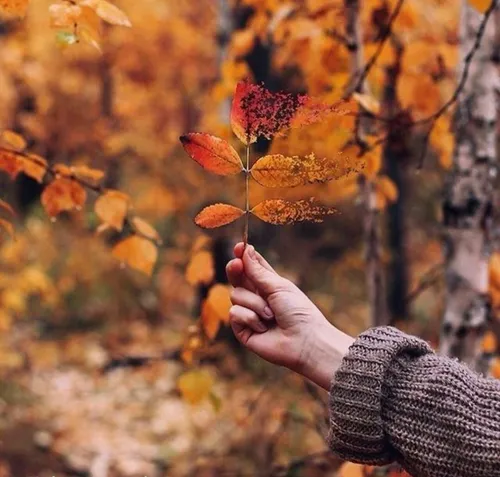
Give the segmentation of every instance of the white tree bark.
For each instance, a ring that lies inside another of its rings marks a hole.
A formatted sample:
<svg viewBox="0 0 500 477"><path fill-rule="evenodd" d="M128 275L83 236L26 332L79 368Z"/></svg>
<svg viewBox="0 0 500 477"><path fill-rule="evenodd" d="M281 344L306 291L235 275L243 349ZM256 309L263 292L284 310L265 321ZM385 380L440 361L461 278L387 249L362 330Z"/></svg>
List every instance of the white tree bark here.
<svg viewBox="0 0 500 477"><path fill-rule="evenodd" d="M482 371L480 360L480 343L491 315L488 297L488 262L491 249L490 231L493 208L493 188L497 172L496 153L497 93L499 78L496 67L492 61L495 42L495 24L489 20L480 46L470 64L469 76L458 99L455 121L455 142L454 163L446 182L443 206L443 220L445 228L444 250L447 264L446 273L446 299L440 348L442 354L459 358L474 368ZM460 37L461 63L457 76L461 79L465 66L465 57L475 43L482 16L463 0Z"/></svg>

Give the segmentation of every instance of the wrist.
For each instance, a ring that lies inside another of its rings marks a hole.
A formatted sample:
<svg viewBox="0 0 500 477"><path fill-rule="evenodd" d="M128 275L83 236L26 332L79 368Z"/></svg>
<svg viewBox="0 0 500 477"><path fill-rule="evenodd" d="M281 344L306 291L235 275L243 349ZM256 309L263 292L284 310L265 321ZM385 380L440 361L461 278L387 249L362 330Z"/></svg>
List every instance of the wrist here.
<svg viewBox="0 0 500 477"><path fill-rule="evenodd" d="M342 332L332 325L325 319L324 324L315 328L306 344L306 348L301 360L299 373L329 392L332 379L334 374L339 368L343 358L347 353L354 340L353 338Z"/></svg>

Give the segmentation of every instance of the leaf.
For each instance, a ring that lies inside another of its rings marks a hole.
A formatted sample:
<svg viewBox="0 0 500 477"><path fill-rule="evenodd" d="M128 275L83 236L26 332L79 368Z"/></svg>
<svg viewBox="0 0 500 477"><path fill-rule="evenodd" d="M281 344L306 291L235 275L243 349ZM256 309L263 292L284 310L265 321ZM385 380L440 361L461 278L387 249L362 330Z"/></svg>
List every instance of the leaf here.
<svg viewBox="0 0 500 477"><path fill-rule="evenodd" d="M0 135L0 142L17 151L20 152L25 150L27 146L27 142L21 135L9 130L4 130Z"/></svg>
<svg viewBox="0 0 500 477"><path fill-rule="evenodd" d="M373 149L366 153L363 158L366 162L366 167L363 172L366 178L373 180L377 175L380 171L382 166L382 151L380 147Z"/></svg>
<svg viewBox="0 0 500 477"><path fill-rule="evenodd" d="M213 281L215 274L214 262L212 254L210 252L202 250L193 255L186 269L186 280L190 285L195 286L202 284L207 285Z"/></svg>
<svg viewBox="0 0 500 477"><path fill-rule="evenodd" d="M100 44L101 40L101 22L99 17L94 10L86 6L81 6L81 14L78 23L77 31L82 40L96 48L98 51L102 51Z"/></svg>
<svg viewBox="0 0 500 477"><path fill-rule="evenodd" d="M364 466L362 465L349 462L345 462L341 467L339 471L339 477L365 477Z"/></svg>
<svg viewBox="0 0 500 477"><path fill-rule="evenodd" d="M221 323L227 323L229 320L229 311L231 307L230 290L228 286L220 284L216 284L211 288L207 297L202 306L201 317L203 328L207 337L210 339L214 339L219 330Z"/></svg>
<svg viewBox="0 0 500 477"><path fill-rule="evenodd" d="M105 174L102 170L90 168L85 165L80 166L74 166L70 168L71 174L76 177L80 179L89 181L95 184L99 183L103 179Z"/></svg>
<svg viewBox="0 0 500 477"><path fill-rule="evenodd" d="M177 383L177 386L183 399L190 404L195 405L209 398L211 392L214 384L213 376L204 370L193 370L185 373L180 376Z"/></svg>
<svg viewBox="0 0 500 477"><path fill-rule="evenodd" d="M377 179L377 191L381 194L386 198L388 202L392 203L397 200L399 195L397 187L394 183L390 178L386 176L382 176Z"/></svg>
<svg viewBox="0 0 500 477"><path fill-rule="evenodd" d="M217 228L231 223L243 216L245 213L242 209L226 204L214 204L216 205L209 206L204 209L196 216L195 221L196 225L208 229Z"/></svg>
<svg viewBox="0 0 500 477"><path fill-rule="evenodd" d="M181 136L180 140L187 153L199 164L206 169L214 173L221 175L231 175L239 173L243 170L243 164L236 150L226 141L217 137L203 133L191 133Z"/></svg>
<svg viewBox="0 0 500 477"><path fill-rule="evenodd" d="M350 109L345 102L339 102L332 105L327 105L316 101L306 95L299 95L285 92L273 93L261 86L245 81L238 83L233 101L231 113L231 124L234 134L246 145L253 143L260 137L271 138L291 128L295 128L320 121L328 114L334 113L339 114L349 114Z"/></svg>
<svg viewBox="0 0 500 477"><path fill-rule="evenodd" d="M50 217L54 217L64 211L69 211L75 209L80 209L85 203L87 195L85 189L75 181L67 178L58 178L51 182L44 190L41 197L41 201L47 213Z"/></svg>
<svg viewBox="0 0 500 477"><path fill-rule="evenodd" d="M496 352L497 348L497 340L495 335L492 331L488 331L484 336L482 340L481 346L481 350L485 353L491 354Z"/></svg>
<svg viewBox="0 0 500 477"><path fill-rule="evenodd" d="M234 57L241 58L245 56L253 49L255 44L256 36L255 32L252 29L248 28L244 30L235 30L231 36L231 42L230 49L231 53Z"/></svg>
<svg viewBox="0 0 500 477"><path fill-rule="evenodd" d="M4 219L0 218L0 227L4 229L10 236L12 238L14 238L14 228L12 223Z"/></svg>
<svg viewBox="0 0 500 477"><path fill-rule="evenodd" d="M8 203L1 199L0 200L0 208L4 209L5 210L10 214L13 216L17 215L15 213L15 212L12 207Z"/></svg>
<svg viewBox="0 0 500 477"><path fill-rule="evenodd" d="M367 94L354 93L352 96L355 101L362 106L363 109L372 114L376 116L380 115L381 107L379 101L372 96Z"/></svg>
<svg viewBox="0 0 500 477"><path fill-rule="evenodd" d="M0 0L0 16L17 17L23 17L26 15L27 9L29 5L29 0Z"/></svg>
<svg viewBox="0 0 500 477"><path fill-rule="evenodd" d="M120 9L111 3L105 0L84 0L80 5L89 7L95 11L99 17L110 24L128 27L131 27L132 25L129 19L125 13Z"/></svg>
<svg viewBox="0 0 500 477"><path fill-rule="evenodd" d="M151 276L158 257L158 250L155 244L148 239L133 235L120 242L113 248L112 252L113 256L128 266L149 276Z"/></svg>
<svg viewBox="0 0 500 477"><path fill-rule="evenodd" d="M350 158L344 157L340 152L336 159L322 158L317 158L313 153L303 158L296 156L288 157L278 154L265 156L259 159L254 165L251 170L252 177L260 184L267 187L294 187L302 185L321 182L325 182L334 179L338 179L361 171L363 163L360 159L357 165Z"/></svg>
<svg viewBox="0 0 500 477"><path fill-rule="evenodd" d="M315 203L312 199L293 202L280 199L271 199L262 202L252 209L251 213L265 222L277 225L287 225L299 222L306 221L314 222L318 223L323 222L325 217L330 215L339 214L336 209L323 206Z"/></svg>
<svg viewBox="0 0 500 477"><path fill-rule="evenodd" d="M47 172L48 165L46 160L40 156L33 154L27 154L24 156L19 156L18 159L22 172L26 175L37 181L38 183L42 183L45 176Z"/></svg>
<svg viewBox="0 0 500 477"><path fill-rule="evenodd" d="M21 172L22 168L20 161L18 160L18 156L15 152L7 150L0 149L0 171L4 171L11 179L15 179L16 176Z"/></svg>
<svg viewBox="0 0 500 477"><path fill-rule="evenodd" d="M489 8L492 4L492 0L468 0L468 3L479 12L484 14Z"/></svg>
<svg viewBox="0 0 500 477"><path fill-rule="evenodd" d="M60 3L56 3L49 6L50 24L51 28L68 28L72 29L76 23L78 23L82 10L80 6L72 4L68 2L62 2Z"/></svg>
<svg viewBox="0 0 500 477"><path fill-rule="evenodd" d="M130 201L129 196L119 191L113 190L108 190L98 198L95 204L95 212L102 222L106 223L118 231L122 230L129 206Z"/></svg>
<svg viewBox="0 0 500 477"><path fill-rule="evenodd" d="M134 217L131 221L132 224L137 233L141 235L150 240L155 240L153 241L161 242L160 235L154 227L144 220L138 217Z"/></svg>

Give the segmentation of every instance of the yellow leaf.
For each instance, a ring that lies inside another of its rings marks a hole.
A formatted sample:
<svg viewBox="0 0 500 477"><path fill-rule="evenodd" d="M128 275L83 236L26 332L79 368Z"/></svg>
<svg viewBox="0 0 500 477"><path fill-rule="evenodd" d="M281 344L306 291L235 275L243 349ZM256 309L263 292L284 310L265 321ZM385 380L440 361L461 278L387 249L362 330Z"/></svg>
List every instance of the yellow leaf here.
<svg viewBox="0 0 500 477"><path fill-rule="evenodd" d="M150 277L152 273L158 256L158 249L150 240L134 235L120 242L114 247L112 252L114 257L134 269L144 273Z"/></svg>
<svg viewBox="0 0 500 477"><path fill-rule="evenodd" d="M48 165L46 160L40 156L33 154L27 154L24 156L19 156L18 159L20 166L22 172L26 175L30 177L40 183L42 183L44 178L47 171Z"/></svg>
<svg viewBox="0 0 500 477"><path fill-rule="evenodd" d="M134 217L131 221L133 226L137 233L143 236L148 239L160 242L161 241L160 236L156 229L146 221L138 217Z"/></svg>
<svg viewBox="0 0 500 477"><path fill-rule="evenodd" d="M229 311L231 307L230 290L228 286L220 284L216 284L211 288L207 297L203 304L202 308L201 317L204 331L209 339L214 339L219 330L221 323L227 323L229 320Z"/></svg>
<svg viewBox="0 0 500 477"><path fill-rule="evenodd" d="M275 225L286 225L293 224L298 222L307 221L319 223L323 221L326 216L333 215L339 213L336 209L320 205L311 200L302 200L294 202L278 199L265 200L252 209L251 213L265 222Z"/></svg>
<svg viewBox="0 0 500 477"><path fill-rule="evenodd" d="M195 223L200 227L208 229L217 228L231 223L244 215L244 211L236 207L226 204L215 204L204 209L196 216Z"/></svg>
<svg viewBox="0 0 500 477"><path fill-rule="evenodd" d="M0 171L4 171L11 179L15 179L15 177L22 171L22 166L16 153L12 151L0 149Z"/></svg>
<svg viewBox="0 0 500 477"><path fill-rule="evenodd" d="M382 176L377 179L377 191L385 197L387 201L391 203L397 201L399 194L397 188L393 181L387 176Z"/></svg>
<svg viewBox="0 0 500 477"><path fill-rule="evenodd" d="M195 286L201 284L207 285L213 281L215 274L214 261L211 253L203 250L194 254L191 259L186 270L186 279L190 285Z"/></svg>
<svg viewBox="0 0 500 477"><path fill-rule="evenodd" d="M126 194L115 190L108 190L98 198L95 204L95 212L102 222L106 223L118 231L123 230L124 221L128 211L130 200Z"/></svg>
<svg viewBox="0 0 500 477"><path fill-rule="evenodd" d="M94 10L86 6L81 6L81 14L78 23L78 34L80 38L89 44L95 47L98 51L102 51L100 46L101 38L101 25L100 18Z"/></svg>
<svg viewBox="0 0 500 477"><path fill-rule="evenodd" d="M13 149L20 152L26 149L27 145L26 140L20 135L14 132L9 130L4 130L0 135L0 144L4 144Z"/></svg>
<svg viewBox="0 0 500 477"><path fill-rule="evenodd" d="M126 14L120 9L111 3L105 0L84 0L80 5L89 7L95 11L100 18L107 22L111 24L122 26L130 27L132 26L130 21Z"/></svg>
<svg viewBox="0 0 500 477"><path fill-rule="evenodd" d="M363 172L367 179L373 180L380 171L382 166L382 152L381 148L375 148L370 151L363 156L366 162L366 167Z"/></svg>
<svg viewBox="0 0 500 477"><path fill-rule="evenodd" d="M87 180L95 184L102 180L105 174L102 170L90 168L85 165L80 166L75 166L71 167L71 173L76 177L83 180Z"/></svg>
<svg viewBox="0 0 500 477"><path fill-rule="evenodd" d="M64 211L69 211L75 209L81 209L85 203L87 194L84 188L79 184L73 180L65 178L59 178L51 182L44 190L41 197L42 204L50 217L54 217Z"/></svg>
<svg viewBox="0 0 500 477"><path fill-rule="evenodd" d="M195 405L205 400L209 397L213 387L214 381L212 375L205 371L201 370L195 370L184 373L180 376L177 383L180 392L183 399L190 404Z"/></svg>
<svg viewBox="0 0 500 477"><path fill-rule="evenodd" d="M492 0L468 0L469 4L481 13L485 13L490 7L492 4Z"/></svg>
<svg viewBox="0 0 500 477"><path fill-rule="evenodd" d="M82 11L80 6L72 4L68 2L63 2L59 3L56 3L49 6L50 24L51 28L73 28L75 24L77 24Z"/></svg>
<svg viewBox="0 0 500 477"><path fill-rule="evenodd" d="M497 349L497 342L495 334L491 331L488 331L483 338L481 346L482 351L485 353L495 353Z"/></svg>
<svg viewBox="0 0 500 477"><path fill-rule="evenodd" d="M381 108L379 101L372 96L366 94L354 93L353 97L357 103L361 105L366 111L372 114L377 116L380 114Z"/></svg>

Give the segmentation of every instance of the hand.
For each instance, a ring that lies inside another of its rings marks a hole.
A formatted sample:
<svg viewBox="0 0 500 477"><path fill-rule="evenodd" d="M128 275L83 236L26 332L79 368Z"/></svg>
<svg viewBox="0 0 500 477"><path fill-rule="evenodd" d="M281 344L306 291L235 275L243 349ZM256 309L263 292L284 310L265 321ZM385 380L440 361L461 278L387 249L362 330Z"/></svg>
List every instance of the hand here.
<svg viewBox="0 0 500 477"><path fill-rule="evenodd" d="M252 246L239 243L234 250L236 258L227 265L228 279L234 288L231 298L233 305L230 312L231 326L238 340L249 349L271 363L282 365L302 374L328 390L334 372L340 364L342 358L353 340L332 326L317 307L313 304L301 290L290 281L280 276Z"/></svg>

